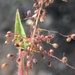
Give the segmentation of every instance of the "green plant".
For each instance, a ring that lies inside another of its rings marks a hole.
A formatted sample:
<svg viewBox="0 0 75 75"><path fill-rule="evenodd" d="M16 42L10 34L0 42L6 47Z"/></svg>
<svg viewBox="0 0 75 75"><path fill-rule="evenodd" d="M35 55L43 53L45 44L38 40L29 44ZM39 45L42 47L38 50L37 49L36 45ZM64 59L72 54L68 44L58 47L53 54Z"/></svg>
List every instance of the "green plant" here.
<svg viewBox="0 0 75 75"><path fill-rule="evenodd" d="M22 25L20 17L19 10L17 9L16 13L15 24L14 33L13 33L10 31L9 30L5 36L6 38L5 44L9 44L11 40L10 39L10 38L14 38L12 40L12 42L14 45L18 50L18 57L16 61L18 65L18 75L28 75L28 71L31 67L32 69L32 64L35 63L35 64L37 63L37 59L33 56L37 53L41 53L42 57L42 59L44 59L44 55L47 55L55 59L56 59L65 64L69 67L75 70L75 68L70 65L67 63L68 59L68 58L64 56L62 59L57 58L59 57L54 56L54 51L55 50L51 49L48 51L44 50L43 45L42 47L43 42L45 42L50 45L54 48L58 48L58 44L57 43L53 43L49 42L53 39L54 39L54 34L49 33L51 32L56 33L68 39L65 40L68 42L72 41L70 40L75 40L75 34L68 35L64 35L59 32L50 30L46 30L46 29L39 28L38 22L41 21L39 22L44 22L44 21L46 17L46 9L45 11L44 7L48 7L50 3L52 3L55 1L53 0L37 0L36 3L33 4L33 7L36 8L33 15L30 18L31 13L30 9L28 12L27 10L26 17L24 20L31 20L30 27L30 35L31 36L27 37L24 29ZM11 58L12 56L14 59L14 55L13 54L9 54L8 53L7 58ZM4 68L9 64L5 63L3 65L2 63L2 68ZM49 59L48 64L48 66L51 67L51 64ZM45 35L41 33L43 32L47 32L48 35ZM62 1L66 1L68 0L64 0ZM26 65L25 67L23 66Z"/></svg>

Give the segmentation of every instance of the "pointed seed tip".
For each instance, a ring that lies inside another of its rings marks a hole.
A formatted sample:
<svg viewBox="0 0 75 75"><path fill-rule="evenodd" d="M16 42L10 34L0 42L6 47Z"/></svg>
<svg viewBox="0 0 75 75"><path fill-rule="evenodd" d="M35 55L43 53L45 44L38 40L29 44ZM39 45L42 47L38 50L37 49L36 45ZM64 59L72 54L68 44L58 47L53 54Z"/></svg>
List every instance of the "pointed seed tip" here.
<svg viewBox="0 0 75 75"><path fill-rule="evenodd" d="M15 10L18 12L19 10L20 9Z"/></svg>

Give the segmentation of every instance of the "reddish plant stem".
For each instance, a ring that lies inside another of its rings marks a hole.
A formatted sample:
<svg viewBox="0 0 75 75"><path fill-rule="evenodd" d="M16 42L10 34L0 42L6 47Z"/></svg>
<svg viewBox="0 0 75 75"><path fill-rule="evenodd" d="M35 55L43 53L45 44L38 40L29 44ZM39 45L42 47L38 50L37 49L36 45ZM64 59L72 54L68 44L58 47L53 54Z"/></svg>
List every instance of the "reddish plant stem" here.
<svg viewBox="0 0 75 75"><path fill-rule="evenodd" d="M61 62L63 61L57 57L53 55L50 55L51 57Z"/></svg>
<svg viewBox="0 0 75 75"><path fill-rule="evenodd" d="M57 57L53 55L50 55L51 57L61 62L63 61ZM75 68L67 63L65 63L67 67L68 66L70 68L75 70Z"/></svg>
<svg viewBox="0 0 75 75"><path fill-rule="evenodd" d="M75 67L72 66L67 63L66 64L67 66L75 70Z"/></svg>
<svg viewBox="0 0 75 75"><path fill-rule="evenodd" d="M53 32L58 34L64 37L68 37L68 35L64 35L57 31L52 31L52 30L49 32Z"/></svg>
<svg viewBox="0 0 75 75"><path fill-rule="evenodd" d="M21 50L19 50L19 54L18 63L18 75L24 75L24 58L21 52Z"/></svg>
<svg viewBox="0 0 75 75"><path fill-rule="evenodd" d="M64 37L68 37L70 35L64 35L61 33L57 31L53 30L52 30L40 29L42 30L50 33L51 32L56 33Z"/></svg>
<svg viewBox="0 0 75 75"><path fill-rule="evenodd" d="M26 71L25 75L28 75L28 67L26 65Z"/></svg>
<svg viewBox="0 0 75 75"><path fill-rule="evenodd" d="M32 37L34 37L36 32L36 27L37 27L40 16L41 11L42 9L43 3L42 1L39 11L36 22L35 23L35 28L34 28Z"/></svg>

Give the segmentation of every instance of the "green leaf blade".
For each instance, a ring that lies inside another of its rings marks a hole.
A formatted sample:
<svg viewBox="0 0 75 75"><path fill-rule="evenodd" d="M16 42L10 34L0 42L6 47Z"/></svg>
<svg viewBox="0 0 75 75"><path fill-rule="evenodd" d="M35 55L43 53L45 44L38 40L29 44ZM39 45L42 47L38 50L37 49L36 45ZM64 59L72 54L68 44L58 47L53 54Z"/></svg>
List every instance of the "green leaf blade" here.
<svg viewBox="0 0 75 75"><path fill-rule="evenodd" d="M15 25L15 32L13 33L18 34L20 34L25 36L26 38L26 36L23 26L21 22L19 11L18 8L16 12Z"/></svg>
<svg viewBox="0 0 75 75"><path fill-rule="evenodd" d="M18 8L16 12L15 23L14 34L19 34L24 36L23 40L26 39L26 34L21 21L20 16ZM23 48L25 48L26 49L28 45L27 43L24 43ZM19 42L20 38L18 38L16 42L17 44Z"/></svg>

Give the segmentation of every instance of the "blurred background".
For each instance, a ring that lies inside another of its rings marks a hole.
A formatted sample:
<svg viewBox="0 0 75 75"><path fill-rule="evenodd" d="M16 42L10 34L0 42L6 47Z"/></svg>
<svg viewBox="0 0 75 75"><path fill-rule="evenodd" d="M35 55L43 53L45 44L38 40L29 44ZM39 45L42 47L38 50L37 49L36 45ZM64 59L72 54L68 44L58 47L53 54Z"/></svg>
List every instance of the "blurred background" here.
<svg viewBox="0 0 75 75"><path fill-rule="evenodd" d="M15 15L17 7L20 11L21 17L21 19L25 18L25 12L29 10L32 10L33 12L33 7L32 9L33 3L36 1L34 0L0 0L0 67L1 65L3 63L8 62L9 64L7 68L6 69L2 69L0 68L0 75L17 75L17 65L16 67L17 63L15 62L15 58L11 63L11 59L7 59L6 57L8 53L13 53L11 54L17 55L17 51L13 45L12 44L6 45L4 43L5 39L4 37L7 31L11 31L14 32ZM68 3L64 2L63 2L60 0L55 0L55 2L48 7L46 8L47 12L47 17L44 23L42 23L40 27L45 28L49 30L54 30L59 32L65 35L66 35L70 34L75 33L75 0L69 0L69 2ZM30 70L29 75L75 75L75 70L74 70L70 68L64 64L56 60L46 56L46 59L45 60L41 60L41 55L36 55L36 57L38 61L37 65L34 64L33 69ZM53 50L55 51L54 55L60 58L64 57L63 56L63 52L64 53L66 54L64 55L68 57L68 63L74 67L75 67L75 41L73 40L69 43L66 42L66 38L63 37L58 34L55 34L55 39L52 40L52 42L54 42L58 43L59 47L56 49ZM47 61L51 59L52 67L49 68L47 65ZM25 21L22 21L25 28L26 32L28 32L28 28L25 23ZM46 46L46 47L48 50L50 46Z"/></svg>

